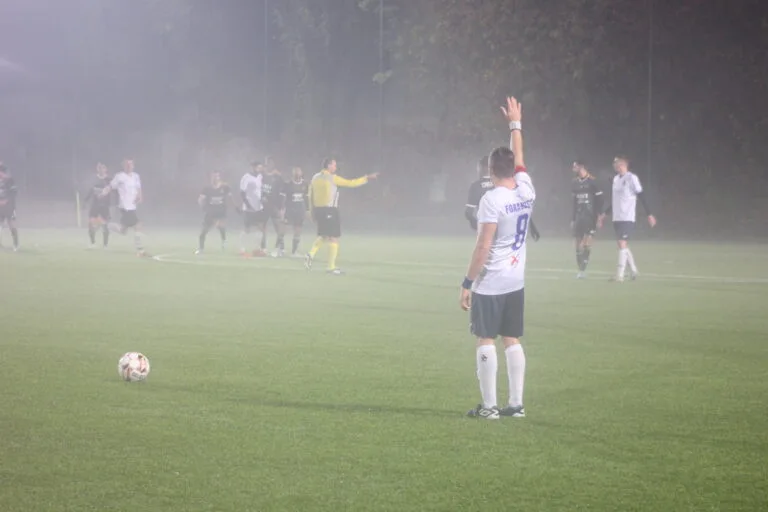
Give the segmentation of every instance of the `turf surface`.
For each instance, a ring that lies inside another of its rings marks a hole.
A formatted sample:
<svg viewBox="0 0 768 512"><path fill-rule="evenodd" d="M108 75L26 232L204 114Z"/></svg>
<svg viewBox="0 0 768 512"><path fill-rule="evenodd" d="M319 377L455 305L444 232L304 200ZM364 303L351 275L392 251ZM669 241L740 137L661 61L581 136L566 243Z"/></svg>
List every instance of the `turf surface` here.
<svg viewBox="0 0 768 512"><path fill-rule="evenodd" d="M191 254L196 234L156 233L148 243L162 261L136 259L127 240L116 238L110 251L83 251L84 232L23 231L24 251L0 253L0 511L38 511L527 510L765 510L768 505L768 275L766 246L634 243L634 253L644 277L635 283L608 283L616 252L608 241L596 244L589 280L576 282L570 241L545 240L530 246L527 297L527 418L484 422L462 416L478 399L473 342L456 298L472 239L348 236L339 255L350 275L340 278L302 270L300 260L244 259L214 250L198 259ZM125 384L117 378L116 363L122 353L136 350L148 354L153 368L147 383ZM499 371L500 398L507 397L504 364Z"/></svg>

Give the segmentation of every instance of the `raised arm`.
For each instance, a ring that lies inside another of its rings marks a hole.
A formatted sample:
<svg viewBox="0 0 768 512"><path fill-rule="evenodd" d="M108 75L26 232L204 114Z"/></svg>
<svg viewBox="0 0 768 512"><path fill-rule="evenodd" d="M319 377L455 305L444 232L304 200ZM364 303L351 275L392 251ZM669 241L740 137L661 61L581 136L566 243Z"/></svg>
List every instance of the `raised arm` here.
<svg viewBox="0 0 768 512"><path fill-rule="evenodd" d="M515 158L515 167L524 169L525 165L523 148L522 129L521 121L522 117L522 105L513 97L508 97L506 107L502 106L501 109L509 123L509 127L511 132L510 139L510 147L513 151Z"/></svg>
<svg viewBox="0 0 768 512"><path fill-rule="evenodd" d="M378 177L378 173L373 173L365 176L354 179L347 179L342 177L335 174L333 176L333 182L336 186L340 187L349 188L356 188L364 185L368 183L369 181Z"/></svg>

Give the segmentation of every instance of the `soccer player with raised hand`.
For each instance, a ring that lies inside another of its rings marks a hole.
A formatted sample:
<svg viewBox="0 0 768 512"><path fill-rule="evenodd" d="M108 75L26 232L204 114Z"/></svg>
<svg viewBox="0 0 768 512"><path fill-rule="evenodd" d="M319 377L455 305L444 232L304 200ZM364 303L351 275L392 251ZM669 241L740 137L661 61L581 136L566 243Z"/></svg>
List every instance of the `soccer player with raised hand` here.
<svg viewBox="0 0 768 512"><path fill-rule="evenodd" d="M612 182L612 201L610 206L598 219L598 227L602 227L603 220L606 214L612 214L613 224L617 239L618 251L618 262L616 275L611 279L617 282L623 282L627 263L630 268L630 277L633 281L638 275L638 270L632 253L629 247L629 241L634 231L636 218L636 207L638 198L646 213L649 225L653 228L656 224L656 220L647 203L639 178L633 173L629 171L629 159L624 156L616 156L613 162L613 166L616 173Z"/></svg>
<svg viewBox="0 0 768 512"><path fill-rule="evenodd" d="M318 228L318 237L305 258L305 268L311 269L315 256L324 243L329 243L329 255L327 272L332 275L344 275L343 271L336 266L341 232L340 218L338 208L339 188L357 188L378 177L378 173L369 174L355 179L346 179L337 175L337 161L331 157L323 161L323 169L312 177L309 189L310 206Z"/></svg>
<svg viewBox="0 0 768 512"><path fill-rule="evenodd" d="M497 419L501 416L524 417L523 392L526 359L520 340L523 334L524 318L524 284L526 257L526 240L536 195L531 179L526 170L524 161L522 131L522 107L515 98L510 97L502 110L511 130L511 148L501 146L491 152L489 165L495 188L487 192L481 199L477 213L478 229L477 241L460 293L460 305L463 310L471 312L471 331L477 337L476 365L482 403L467 413L472 418ZM509 389L509 404L503 408L498 408L496 383L498 364L495 342L498 337L502 338L505 348Z"/></svg>

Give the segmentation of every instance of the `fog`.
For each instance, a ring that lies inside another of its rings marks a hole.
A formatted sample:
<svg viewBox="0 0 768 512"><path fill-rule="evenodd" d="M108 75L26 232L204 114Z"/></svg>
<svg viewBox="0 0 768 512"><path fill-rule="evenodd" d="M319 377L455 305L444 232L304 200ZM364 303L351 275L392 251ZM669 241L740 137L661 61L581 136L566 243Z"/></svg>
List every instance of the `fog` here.
<svg viewBox="0 0 768 512"><path fill-rule="evenodd" d="M766 96L763 83L766 52L746 52L746 48L765 48L766 34L751 20L749 7L710 6L707 12L684 5L656 5L655 19L638 2L600 2L563 13L563 7L521 0L508 14L502 2L488 2L490 13L435 8L440 2L259 1L45 0L27 2L6 0L0 4L0 160L7 164L20 187L18 214L26 227L71 227L77 224L75 200L100 161L116 172L123 157L134 158L146 192L143 217L146 228L198 225L197 196L211 170L220 170L229 184L236 184L250 162L271 156L287 178L292 167L299 166L311 177L327 155L339 158L342 176L353 177L380 170L382 179L366 188L343 192L340 205L349 227L380 231L466 233L462 207L479 158L507 140L507 130L497 108L506 93L518 95L524 103L526 157L539 192L535 216L544 236L567 235L570 216L570 162L583 158L607 190L613 155L628 154L660 221L656 237L762 239L768 236L768 179L762 163L766 160ZM512 16L510 23L540 24L531 36L487 24L488 18Z"/></svg>

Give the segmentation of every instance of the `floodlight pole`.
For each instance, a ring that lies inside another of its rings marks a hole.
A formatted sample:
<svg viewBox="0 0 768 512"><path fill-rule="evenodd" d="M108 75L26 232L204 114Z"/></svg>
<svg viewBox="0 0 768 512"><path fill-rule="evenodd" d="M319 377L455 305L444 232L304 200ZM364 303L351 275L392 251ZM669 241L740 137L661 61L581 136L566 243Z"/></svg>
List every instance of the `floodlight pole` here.
<svg viewBox="0 0 768 512"><path fill-rule="evenodd" d="M262 76L263 92L263 98L262 141L262 147L266 149L268 133L268 83L269 77L268 73L269 63L269 0L264 0L264 26L263 71Z"/></svg>
<svg viewBox="0 0 768 512"><path fill-rule="evenodd" d="M653 151L652 147L653 129L653 73L654 37L654 0L647 0L648 20L649 25L648 38L648 92L647 115L647 174L646 179L647 185L650 189L653 166Z"/></svg>
<svg viewBox="0 0 768 512"><path fill-rule="evenodd" d="M383 90L384 82L383 78L384 68L384 33L384 0L379 0L379 87L379 107L378 134L379 156L378 160L379 170L383 167L383 122L384 110L383 112L384 94Z"/></svg>

